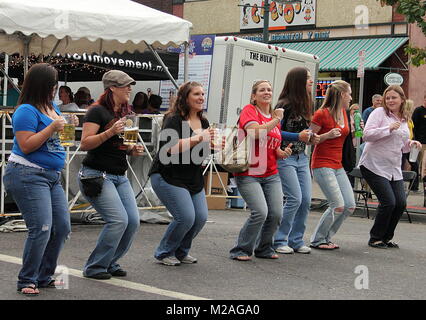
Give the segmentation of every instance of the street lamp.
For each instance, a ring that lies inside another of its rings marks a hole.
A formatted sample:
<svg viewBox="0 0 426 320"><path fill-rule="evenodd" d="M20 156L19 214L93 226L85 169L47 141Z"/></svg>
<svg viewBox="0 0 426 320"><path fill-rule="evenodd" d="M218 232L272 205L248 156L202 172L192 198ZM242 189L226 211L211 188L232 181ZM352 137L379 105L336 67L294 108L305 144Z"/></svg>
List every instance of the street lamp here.
<svg viewBox="0 0 426 320"><path fill-rule="evenodd" d="M264 4L263 8L265 13L264 16L264 22L263 37L263 41L264 43L268 43L269 41L269 23L270 7L269 0L264 0ZM276 2L285 4L292 3L301 3L301 0L273 0Z"/></svg>

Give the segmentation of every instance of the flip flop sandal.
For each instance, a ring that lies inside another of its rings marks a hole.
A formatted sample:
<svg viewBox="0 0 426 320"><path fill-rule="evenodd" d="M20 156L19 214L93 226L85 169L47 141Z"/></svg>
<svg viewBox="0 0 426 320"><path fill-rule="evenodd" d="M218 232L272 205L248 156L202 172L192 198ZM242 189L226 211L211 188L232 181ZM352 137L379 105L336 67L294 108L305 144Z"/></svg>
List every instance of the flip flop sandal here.
<svg viewBox="0 0 426 320"><path fill-rule="evenodd" d="M266 259L279 259L279 255L277 254L271 254L273 255L265 256L256 256L257 258Z"/></svg>
<svg viewBox="0 0 426 320"><path fill-rule="evenodd" d="M330 242L327 244L330 245L334 247L334 249L339 249L340 247L340 246L334 243Z"/></svg>
<svg viewBox="0 0 426 320"><path fill-rule="evenodd" d="M17 289L18 293L25 295L34 296L39 294L40 292L34 284L30 284L26 286L21 288Z"/></svg>
<svg viewBox="0 0 426 320"><path fill-rule="evenodd" d="M388 248L387 244L382 241L377 241L375 242L369 242L368 245L372 247L382 249L386 249Z"/></svg>
<svg viewBox="0 0 426 320"><path fill-rule="evenodd" d="M41 286L39 287L46 288L53 288L64 287L65 283L62 281L58 281L54 279L53 279L51 280L50 280L48 284L43 286Z"/></svg>
<svg viewBox="0 0 426 320"><path fill-rule="evenodd" d="M334 250L335 248L334 246L329 244L330 243L324 243L314 246L315 245L310 245L311 248L321 250Z"/></svg>
<svg viewBox="0 0 426 320"><path fill-rule="evenodd" d="M251 259L251 257L249 256L237 256L232 258L233 260L242 261L250 261Z"/></svg>
<svg viewBox="0 0 426 320"><path fill-rule="evenodd" d="M385 244L390 248L399 248L399 246L396 242L390 241Z"/></svg>

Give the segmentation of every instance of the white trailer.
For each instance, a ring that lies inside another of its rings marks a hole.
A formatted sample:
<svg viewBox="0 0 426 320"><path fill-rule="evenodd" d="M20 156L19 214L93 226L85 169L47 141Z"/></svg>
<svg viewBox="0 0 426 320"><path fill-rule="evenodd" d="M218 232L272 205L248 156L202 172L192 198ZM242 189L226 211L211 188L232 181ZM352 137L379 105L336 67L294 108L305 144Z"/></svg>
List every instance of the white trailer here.
<svg viewBox="0 0 426 320"><path fill-rule="evenodd" d="M235 37L216 37L215 40L209 89L208 106L206 116L211 123L224 123L228 125L235 125L237 121L242 108L250 102L251 88L255 80L269 80L273 87L273 104L274 106L283 87L286 76L290 69L297 66L303 66L310 70L314 83L316 83L319 66L319 58L313 55ZM312 93L315 98L315 84Z"/></svg>

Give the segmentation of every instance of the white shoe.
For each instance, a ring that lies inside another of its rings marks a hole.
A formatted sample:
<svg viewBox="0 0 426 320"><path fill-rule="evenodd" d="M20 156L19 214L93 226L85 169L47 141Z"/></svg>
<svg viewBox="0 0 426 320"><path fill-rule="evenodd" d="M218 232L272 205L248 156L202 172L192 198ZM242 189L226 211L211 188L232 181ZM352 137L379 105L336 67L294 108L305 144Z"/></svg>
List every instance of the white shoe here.
<svg viewBox="0 0 426 320"><path fill-rule="evenodd" d="M196 258L189 255L185 256L181 261L181 263L188 264L192 264L197 263L197 259Z"/></svg>
<svg viewBox="0 0 426 320"><path fill-rule="evenodd" d="M177 266L181 264L181 260L180 262L176 257L172 256L171 256L158 260L163 264L169 266Z"/></svg>
<svg viewBox="0 0 426 320"><path fill-rule="evenodd" d="M311 248L310 248L306 246L303 246L299 248L294 250L294 252L299 253L305 254L309 254L311 252Z"/></svg>
<svg viewBox="0 0 426 320"><path fill-rule="evenodd" d="M278 253L285 254L293 254L294 252L294 251L291 247L287 246L281 246L274 250Z"/></svg>

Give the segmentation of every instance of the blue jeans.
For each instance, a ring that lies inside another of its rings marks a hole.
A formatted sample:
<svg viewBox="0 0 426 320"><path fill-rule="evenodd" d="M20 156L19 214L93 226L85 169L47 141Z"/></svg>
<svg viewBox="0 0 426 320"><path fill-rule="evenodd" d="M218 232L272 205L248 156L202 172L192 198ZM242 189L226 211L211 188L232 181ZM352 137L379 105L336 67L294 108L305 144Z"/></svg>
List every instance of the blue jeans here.
<svg viewBox="0 0 426 320"><path fill-rule="evenodd" d="M159 173L151 175L151 184L160 201L164 204L174 218L168 227L159 245L154 254L155 258L160 260L166 257L173 256L180 260L187 256L190 250L193 240L202 229L207 221L208 213L207 203L205 195L204 189L195 194L191 194L188 190L182 187L178 187L170 184L165 181Z"/></svg>
<svg viewBox="0 0 426 320"><path fill-rule="evenodd" d="M234 258L238 256L251 256L254 251L255 256L262 257L269 257L275 253L273 246L273 239L282 218L283 206L283 197L281 183L279 175L274 175L262 178L249 176L237 176L236 179L238 189L241 195L251 210L251 215L241 230L238 237L236 246L230 250L230 257Z"/></svg>
<svg viewBox="0 0 426 320"><path fill-rule="evenodd" d="M278 166L282 187L286 200L283 211L283 217L279 228L274 239L274 248L287 245L295 249L301 248L304 244L303 238L306 227L306 220L310 210L312 182L309 166L309 159L304 153L293 155L283 160L278 160Z"/></svg>
<svg viewBox="0 0 426 320"><path fill-rule="evenodd" d="M9 162L5 170L4 183L6 191L11 194L21 213L28 229L28 236L25 243L23 255L23 264L18 276L17 288L20 289L30 284L45 286L51 281L56 269L58 257L66 239L69 235L71 230L70 218L65 195L60 182L61 173L54 170L34 168L15 163Z"/></svg>
<svg viewBox="0 0 426 320"><path fill-rule="evenodd" d="M140 219L134 193L129 181L125 175L118 175L106 174L101 193L95 197L89 197L85 195L86 198L106 223L101 232L95 248L89 257L83 270L83 274L87 276L92 276L101 272L113 272L121 268L117 261L127 253L132 243L140 224ZM98 177L102 175L102 171L83 166L80 171L84 177ZM78 179L80 189L84 195L80 179Z"/></svg>
<svg viewBox="0 0 426 320"><path fill-rule="evenodd" d="M315 179L318 183L328 202L329 207L322 216L311 238L311 245L316 246L329 243L332 237L338 230L344 221L355 209L356 205L351 184L344 169L334 169L323 167L313 169L313 174ZM335 210L341 208L337 211Z"/></svg>

